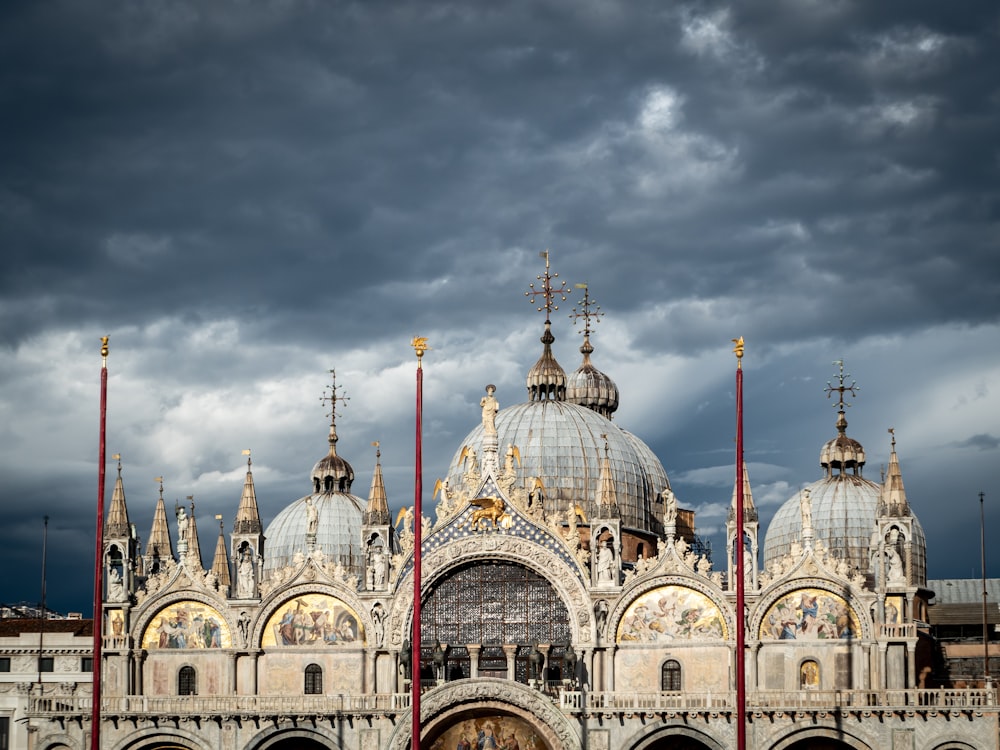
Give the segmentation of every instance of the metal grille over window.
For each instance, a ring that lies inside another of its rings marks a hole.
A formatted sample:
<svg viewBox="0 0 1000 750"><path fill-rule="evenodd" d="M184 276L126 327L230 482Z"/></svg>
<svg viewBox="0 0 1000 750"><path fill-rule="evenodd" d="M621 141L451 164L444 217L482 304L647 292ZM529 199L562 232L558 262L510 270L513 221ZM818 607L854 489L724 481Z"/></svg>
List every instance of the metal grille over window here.
<svg viewBox="0 0 1000 750"><path fill-rule="evenodd" d="M503 646L516 646L514 657L514 677L518 682L527 683L530 676L529 656L537 643L550 646L548 668L561 667L562 654L571 637L569 615L566 606L548 580L523 566L499 561L471 563L453 571L433 587L422 608L422 660L428 676L435 641L448 645L446 676L448 680L471 677L471 665L467 645L483 646L478 655L478 674L482 677L508 678L508 661Z"/></svg>

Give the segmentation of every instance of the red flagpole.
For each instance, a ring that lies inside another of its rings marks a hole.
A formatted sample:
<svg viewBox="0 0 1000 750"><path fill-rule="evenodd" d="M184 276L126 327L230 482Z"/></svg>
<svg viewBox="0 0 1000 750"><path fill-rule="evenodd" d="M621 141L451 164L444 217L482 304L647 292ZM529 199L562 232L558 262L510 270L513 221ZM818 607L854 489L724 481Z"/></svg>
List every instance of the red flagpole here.
<svg viewBox="0 0 1000 750"><path fill-rule="evenodd" d="M100 395L98 492L97 501L94 584L92 687L91 741L90 746L92 750L100 750L101 669L102 657L103 616L102 612L103 590L103 541L106 447L107 368L108 344L108 337L102 337L102 359Z"/></svg>
<svg viewBox="0 0 1000 750"><path fill-rule="evenodd" d="M744 750L746 746L745 639L745 584L743 524L744 495L743 416L743 380L742 361L744 346L742 337L734 340L737 359L736 382L736 408L737 424L736 447L736 505L735 514L736 536L736 650L735 667L737 702L737 750Z"/></svg>
<svg viewBox="0 0 1000 750"><path fill-rule="evenodd" d="M420 750L420 696L421 688L420 675L421 653L421 569L422 525L422 392L423 382L422 357L427 348L425 338L415 337L412 343L417 354L416 385L415 488L414 509L414 579L412 633L411 642L411 680L412 750Z"/></svg>

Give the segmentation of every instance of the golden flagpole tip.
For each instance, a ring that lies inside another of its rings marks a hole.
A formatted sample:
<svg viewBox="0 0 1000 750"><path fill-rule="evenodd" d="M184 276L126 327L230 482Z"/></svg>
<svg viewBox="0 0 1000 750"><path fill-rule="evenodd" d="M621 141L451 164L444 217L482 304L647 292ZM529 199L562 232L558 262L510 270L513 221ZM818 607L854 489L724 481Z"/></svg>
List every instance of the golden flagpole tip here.
<svg viewBox="0 0 1000 750"><path fill-rule="evenodd" d="M744 355L744 340L742 336L738 337L731 340L734 345L733 351L736 355L738 361L738 365L741 366L741 361Z"/></svg>
<svg viewBox="0 0 1000 750"><path fill-rule="evenodd" d="M415 351L415 352L419 361L423 357L424 352L431 349L427 343L427 337L414 336L411 341L411 345Z"/></svg>

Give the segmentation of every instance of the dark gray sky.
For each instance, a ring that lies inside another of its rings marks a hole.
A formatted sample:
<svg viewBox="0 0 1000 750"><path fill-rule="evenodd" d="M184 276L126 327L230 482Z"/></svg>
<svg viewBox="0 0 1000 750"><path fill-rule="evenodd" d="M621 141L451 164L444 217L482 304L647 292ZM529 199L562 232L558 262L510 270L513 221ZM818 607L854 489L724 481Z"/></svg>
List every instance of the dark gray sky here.
<svg viewBox="0 0 1000 750"><path fill-rule="evenodd" d="M414 333L430 337L425 390L425 486L432 486L477 420L483 385L496 382L502 406L524 401L524 374L538 356L543 319L522 294L544 267L538 252L548 248L561 281L586 284L606 315L594 336L595 360L622 388L617 422L646 440L662 460L683 506L697 508L699 529L717 544L733 477L733 336L746 336L746 451L762 521L801 486L820 477L818 450L837 431L824 388L840 358L862 389L848 414L850 434L868 448L868 478L878 479L894 426L907 493L928 534L930 577L979 576L979 490L987 492L987 525L999 529L1000 344L1000 13L995 2L800 0L671 3L562 0L492 3L143 1L5 3L0 10L0 467L2 602L39 599L43 515L49 514L49 603L57 609L89 611L97 473L99 336L111 335L107 452L122 454L130 516L147 539L160 474L169 504L193 494L208 565L220 512L230 528L242 487L244 448L251 448L264 522L308 490L310 467L325 452L326 420L319 398L333 367L349 398L339 420L340 452L356 469L355 493L366 497L378 439L393 507L412 503ZM553 315L556 356L567 371L580 363L570 300ZM989 573L1000 574L1000 555L989 553Z"/></svg>

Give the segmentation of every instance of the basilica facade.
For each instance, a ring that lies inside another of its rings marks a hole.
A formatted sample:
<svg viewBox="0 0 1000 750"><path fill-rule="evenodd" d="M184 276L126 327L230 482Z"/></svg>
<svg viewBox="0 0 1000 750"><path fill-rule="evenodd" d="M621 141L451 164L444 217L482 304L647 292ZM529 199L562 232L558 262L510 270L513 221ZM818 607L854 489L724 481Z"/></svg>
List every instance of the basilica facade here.
<svg viewBox="0 0 1000 750"><path fill-rule="evenodd" d="M652 449L613 420L620 394L613 380L593 364L586 299L581 366L568 375L554 358L551 316L546 315L539 358L526 374L527 401L501 409L495 387L487 385L477 414L419 519L410 508L391 518L377 454L366 498L355 494L354 468L338 451L336 416L331 416L326 450L303 484L307 492L262 525L250 460L233 524L220 529L212 567L203 567L194 514L183 507L168 515L161 491L148 540L141 545L130 519L120 468L105 522L101 746L110 750L272 750L314 748L401 750L412 746L411 686L420 664L420 747L466 750L633 750L734 748L737 736L736 659L745 660L747 747L759 749L947 750L998 747L998 712L992 687L949 688L933 681L933 650L924 629L928 600L925 535L907 499L893 437L887 472L880 483L864 477L864 446L849 436L843 404L851 389L841 371L832 392L841 402L834 437L819 446L821 477L787 500L763 534L746 471L741 492L732 491L726 549L712 559ZM53 690L33 698L28 714L34 749L85 748L91 731L89 689ZM416 523L421 535L421 642L412 643ZM736 557L744 562L745 608L736 610ZM743 497L743 528L736 529L736 497ZM746 653L736 654L737 630L743 629ZM543 309L550 313L546 268Z"/></svg>

